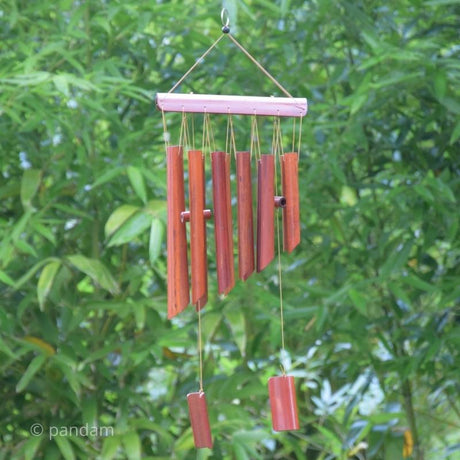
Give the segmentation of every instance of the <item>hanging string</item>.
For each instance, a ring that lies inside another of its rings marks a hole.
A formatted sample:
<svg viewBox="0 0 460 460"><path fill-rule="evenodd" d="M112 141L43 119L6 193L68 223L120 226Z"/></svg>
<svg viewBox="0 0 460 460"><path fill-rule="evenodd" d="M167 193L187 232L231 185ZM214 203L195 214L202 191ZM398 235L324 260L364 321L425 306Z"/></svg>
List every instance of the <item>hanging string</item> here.
<svg viewBox="0 0 460 460"><path fill-rule="evenodd" d="M222 34L208 49L195 63L179 80L168 92L168 93L172 93L185 79L204 59L211 51L222 39L225 35L226 34Z"/></svg>
<svg viewBox="0 0 460 460"><path fill-rule="evenodd" d="M282 278L281 257L280 219L280 214L278 211L276 214L277 250L277 259L279 288L280 310L281 347L281 358L283 358L285 354L284 315L283 292ZM275 156L275 195L278 195L278 182L277 163L281 164L281 157L280 153L283 151L282 142L282 136L279 116L274 119L274 128L272 148ZM281 363L281 369L283 376L286 375L286 371L282 362Z"/></svg>
<svg viewBox="0 0 460 460"><path fill-rule="evenodd" d="M209 133L209 121L208 119L209 117L207 113L208 112L204 112L203 119L203 124L202 145L202 151L206 156L206 151L209 154L211 150L210 138Z"/></svg>
<svg viewBox="0 0 460 460"><path fill-rule="evenodd" d="M192 128L192 149L195 150L195 121L194 123L195 117L193 113L191 118Z"/></svg>
<svg viewBox="0 0 460 460"><path fill-rule="evenodd" d="M181 126L180 130L179 145L184 147L184 148L188 146L190 141L190 137L188 125L188 120L186 112L183 111L182 114Z"/></svg>
<svg viewBox="0 0 460 460"><path fill-rule="evenodd" d="M256 157L256 162L257 160L257 155L255 151L254 153L254 149L255 141L254 143L255 135L254 123L255 121L255 117L254 115L251 119L251 123L250 140L250 154L251 160L253 155Z"/></svg>
<svg viewBox="0 0 460 460"><path fill-rule="evenodd" d="M292 142L292 147L291 151L294 152L295 147L295 143L296 127L296 117L294 117L293 120L293 125Z"/></svg>
<svg viewBox="0 0 460 460"><path fill-rule="evenodd" d="M277 148L277 140L278 140L276 128L276 118L273 119L273 124L272 143L272 154L276 156ZM276 166L276 160L275 162L275 168Z"/></svg>
<svg viewBox="0 0 460 460"><path fill-rule="evenodd" d="M199 365L199 392L203 392L203 356L202 335L201 313L201 308L198 307L198 343Z"/></svg>
<svg viewBox="0 0 460 460"><path fill-rule="evenodd" d="M265 77L266 76L284 93L287 97L292 98L292 96L266 69L247 51L229 32L227 35L238 48L264 73Z"/></svg>
<svg viewBox="0 0 460 460"><path fill-rule="evenodd" d="M216 151L216 146L214 136L214 132L213 132L211 120L209 114L208 115L208 132L210 137L210 141L209 142L212 149L212 151Z"/></svg>
<svg viewBox="0 0 460 460"><path fill-rule="evenodd" d="M279 153L280 155L284 155L284 151L282 134L281 127L281 120L279 116L277 118L276 116L277 126L278 143L279 149Z"/></svg>
<svg viewBox="0 0 460 460"><path fill-rule="evenodd" d="M252 118L251 128L251 132L250 153L252 157L253 151L256 158L256 161L260 159L261 157L261 153L259 136L257 118L255 114Z"/></svg>
<svg viewBox="0 0 460 460"><path fill-rule="evenodd" d="M229 33L223 33L203 54L178 81L167 93L172 93L187 77L198 65L202 63L204 59L217 45L221 41L226 34L232 42L256 65L258 69L276 85L287 97L292 98L292 96L281 83L276 80L245 48Z"/></svg>
<svg viewBox="0 0 460 460"><path fill-rule="evenodd" d="M201 147L202 152L205 156L206 153L205 150L206 132L206 122L205 124L206 116L206 112L203 116L203 124L202 141L202 149Z"/></svg>
<svg viewBox="0 0 460 460"><path fill-rule="evenodd" d="M184 112L182 112L181 122L179 138L179 146L182 146L183 138L183 134L184 116Z"/></svg>
<svg viewBox="0 0 460 460"><path fill-rule="evenodd" d="M203 151L206 146L209 150L209 154L211 151L215 151L215 145L213 131L212 132L212 127L209 115L206 111L204 114L203 125Z"/></svg>
<svg viewBox="0 0 460 460"><path fill-rule="evenodd" d="M230 154L234 153L235 162L236 160L236 145L234 132L233 119L231 114L228 114L227 121L226 140L225 151L230 153Z"/></svg>
<svg viewBox="0 0 460 460"><path fill-rule="evenodd" d="M272 151L275 156L278 154L279 155L284 155L284 150L281 130L280 117L278 116L274 117L273 124L272 148Z"/></svg>
<svg viewBox="0 0 460 460"><path fill-rule="evenodd" d="M300 117L299 130L298 150L298 158L300 159L301 140L302 134L302 129L303 117Z"/></svg>
<svg viewBox="0 0 460 460"><path fill-rule="evenodd" d="M236 162L236 145L234 129L232 116L230 114L230 136L231 146L233 149L234 157Z"/></svg>
<svg viewBox="0 0 460 460"><path fill-rule="evenodd" d="M167 126L165 116L163 108L161 111L162 115L163 129L163 137L165 145L165 154L167 151L167 149L169 145L169 134L167 130Z"/></svg>
<svg viewBox="0 0 460 460"><path fill-rule="evenodd" d="M229 113L227 116L226 137L225 148L225 152L226 152L230 151L228 150L230 135L230 119L231 115Z"/></svg>

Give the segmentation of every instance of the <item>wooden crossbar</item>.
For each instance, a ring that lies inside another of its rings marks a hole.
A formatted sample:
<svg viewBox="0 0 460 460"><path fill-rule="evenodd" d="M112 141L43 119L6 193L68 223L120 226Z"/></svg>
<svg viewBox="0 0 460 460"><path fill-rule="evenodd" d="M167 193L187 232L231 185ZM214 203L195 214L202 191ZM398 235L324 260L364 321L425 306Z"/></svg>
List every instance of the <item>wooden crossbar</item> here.
<svg viewBox="0 0 460 460"><path fill-rule="evenodd" d="M193 94L157 93L156 98L156 104L159 109L165 112L208 113L212 114L243 115L269 116L292 117L302 117L307 114L308 104L306 98L270 97L243 96L225 95Z"/></svg>

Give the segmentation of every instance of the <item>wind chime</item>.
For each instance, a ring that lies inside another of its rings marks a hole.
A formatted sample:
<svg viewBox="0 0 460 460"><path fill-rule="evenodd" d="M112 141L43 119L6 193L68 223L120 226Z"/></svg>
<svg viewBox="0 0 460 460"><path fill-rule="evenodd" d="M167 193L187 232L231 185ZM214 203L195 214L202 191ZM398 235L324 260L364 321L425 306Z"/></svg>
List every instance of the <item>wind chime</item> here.
<svg viewBox="0 0 460 460"><path fill-rule="evenodd" d="M166 147L167 169L167 209L168 319L176 316L191 303L196 307L198 315L199 391L187 395L189 411L194 440L196 448L213 447L202 374L201 309L206 305L208 296L206 220L214 218L216 268L219 294L227 296L235 284L233 233L231 194L231 160L234 153L236 168L238 257L238 276L244 282L255 270L259 272L266 268L275 257L275 240L277 238L282 352L284 352L284 331L280 247L280 233L276 208L282 209L283 249L289 253L300 243L299 191L298 186L298 162L300 149L302 118L307 114L307 99L293 98L280 83L263 68L230 33L228 14L224 8L222 12L223 33L184 75L168 93L157 93L156 104L162 113ZM199 94L178 94L172 93L206 56L224 37L228 37L287 97L257 97ZM269 378L268 385L273 430L278 431L299 429L294 380L281 365L282 375ZM237 151L232 115L246 115L252 117L250 151ZM257 117L273 117L272 153L261 155ZM225 151L215 150L210 114L227 115L227 131ZM171 146L168 141L165 112L180 112L182 116L179 145ZM195 149L194 131L191 136L187 117L188 113L203 114L202 150ZM284 153L280 117L293 117L293 152ZM210 151L213 211L206 208L205 184L205 151ZM252 177L252 159L257 164L257 192L256 241L254 235ZM191 142L192 148L188 150L188 170L189 210L185 206L184 150ZM190 224L191 298L190 291L186 223ZM278 195L277 176L279 164L283 195ZM296 119L300 117L297 152L295 151ZM275 220L278 235L275 239Z"/></svg>

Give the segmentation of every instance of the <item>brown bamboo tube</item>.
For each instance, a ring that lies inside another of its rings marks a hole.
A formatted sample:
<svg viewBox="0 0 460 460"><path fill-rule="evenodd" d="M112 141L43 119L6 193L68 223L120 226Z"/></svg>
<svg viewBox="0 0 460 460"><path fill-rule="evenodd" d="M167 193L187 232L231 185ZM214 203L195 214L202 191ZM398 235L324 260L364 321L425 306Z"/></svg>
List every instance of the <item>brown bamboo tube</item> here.
<svg viewBox="0 0 460 460"><path fill-rule="evenodd" d="M189 197L190 219L190 239L191 261L191 281L192 303L200 310L207 302L207 261L205 211L205 188L204 159L201 150L191 150L188 152L189 164Z"/></svg>
<svg viewBox="0 0 460 460"><path fill-rule="evenodd" d="M188 407L195 447L198 448L212 448L212 438L207 407L205 393L202 391L198 392L190 393L187 396Z"/></svg>
<svg viewBox="0 0 460 460"><path fill-rule="evenodd" d="M286 205L283 211L283 246L285 251L290 252L300 243L300 214L299 197L298 174L298 153L287 153L281 156L282 186L284 195L286 199Z"/></svg>
<svg viewBox="0 0 460 460"><path fill-rule="evenodd" d="M185 209L184 184L183 158L182 147L178 146L171 146L167 148L167 218L168 222L167 239L167 258L168 278L167 282L168 290L168 318L172 318L186 308L189 302L189 288L188 271L187 248L185 224L181 222L181 214Z"/></svg>
<svg viewBox="0 0 460 460"><path fill-rule="evenodd" d="M299 429L298 411L297 406L295 385L293 376L288 376L284 375L270 378L268 382L269 392L269 396L272 418L272 426L274 431L297 430Z"/></svg>
<svg viewBox="0 0 460 460"><path fill-rule="evenodd" d="M211 152L214 214L215 235L216 249L216 258L218 285L218 290L219 294L227 294L233 287L235 282L234 277L233 244L231 203L230 186L230 155L224 152Z"/></svg>
<svg viewBox="0 0 460 460"><path fill-rule="evenodd" d="M261 159L258 162L258 191L257 214L257 271L260 272L269 264L274 257L274 211L275 207L274 200L274 156L270 154L265 155L261 155Z"/></svg>
<svg viewBox="0 0 460 460"><path fill-rule="evenodd" d="M254 260L254 239L253 216L252 184L251 169L251 159L250 152L236 152L237 179L238 225L238 248L239 276L244 282L253 272L255 267Z"/></svg>

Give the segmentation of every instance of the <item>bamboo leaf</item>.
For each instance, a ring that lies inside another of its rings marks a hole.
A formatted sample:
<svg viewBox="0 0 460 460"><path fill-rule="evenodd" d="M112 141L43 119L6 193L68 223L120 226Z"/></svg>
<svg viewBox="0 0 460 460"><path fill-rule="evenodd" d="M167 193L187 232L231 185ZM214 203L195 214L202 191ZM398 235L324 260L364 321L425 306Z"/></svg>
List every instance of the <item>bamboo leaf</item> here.
<svg viewBox="0 0 460 460"><path fill-rule="evenodd" d="M348 292L348 294L350 298L355 306L360 312L361 314L366 315L367 313L367 304L368 300L366 296L357 290L352 288Z"/></svg>
<svg viewBox="0 0 460 460"><path fill-rule="evenodd" d="M37 452L44 438L43 436L33 436L27 440L24 446L24 459L27 460L35 460L37 457Z"/></svg>
<svg viewBox="0 0 460 460"><path fill-rule="evenodd" d="M390 275L390 273L394 273L399 271L407 261L413 246L413 240L409 240L399 245L396 249L387 259L381 268L381 276L386 277Z"/></svg>
<svg viewBox="0 0 460 460"><path fill-rule="evenodd" d="M12 287L16 286L15 285L15 283L13 279L5 272L1 270L0 271L0 282L2 282Z"/></svg>
<svg viewBox="0 0 460 460"><path fill-rule="evenodd" d="M454 144L460 137L460 120L455 126L452 132L449 142L450 144Z"/></svg>
<svg viewBox="0 0 460 460"><path fill-rule="evenodd" d="M125 204L116 209L110 216L105 225L105 230L104 228L106 238L110 237L113 233L117 230L135 213L140 209L136 206L130 205Z"/></svg>
<svg viewBox="0 0 460 460"><path fill-rule="evenodd" d="M44 353L45 355L50 356L55 355L56 351L49 343L42 339L34 336L25 336L23 339L24 341L33 345L37 347L40 351Z"/></svg>
<svg viewBox="0 0 460 460"><path fill-rule="evenodd" d="M20 195L22 204L25 209L30 207L32 198L34 197L39 187L41 181L41 177L42 173L41 170L32 169L28 169L24 171L24 173L21 182L21 186Z"/></svg>
<svg viewBox="0 0 460 460"><path fill-rule="evenodd" d="M100 260L88 258L80 254L67 256L68 261L79 270L87 275L98 285L104 289L115 295L120 291L117 283L110 272L110 271Z"/></svg>
<svg viewBox="0 0 460 460"><path fill-rule="evenodd" d="M145 204L147 201L147 194L143 175L138 168L130 165L127 169L127 172L131 185L138 196L143 202Z"/></svg>
<svg viewBox="0 0 460 460"><path fill-rule="evenodd" d="M105 460L110 460L114 458L117 453L118 450L121 445L121 439L117 436L109 436L104 439L102 451L102 459Z"/></svg>
<svg viewBox="0 0 460 460"><path fill-rule="evenodd" d="M164 227L162 222L159 219L155 218L152 221L151 227L149 247L149 254L150 262L152 266L160 254L163 240L164 231Z"/></svg>
<svg viewBox="0 0 460 460"><path fill-rule="evenodd" d="M129 460L141 460L141 445L139 436L136 431L131 431L123 434L122 439L123 444L125 447L125 451Z"/></svg>
<svg viewBox="0 0 460 460"><path fill-rule="evenodd" d="M152 220L152 216L143 212L138 212L128 219L113 235L108 244L109 247L113 246L117 246L131 241L146 230L151 224Z"/></svg>
<svg viewBox="0 0 460 460"><path fill-rule="evenodd" d="M59 449L61 453L65 460L75 460L75 455L72 446L68 440L66 436L56 435L58 436L53 437L54 440L58 446Z"/></svg>
<svg viewBox="0 0 460 460"><path fill-rule="evenodd" d="M246 354L246 344L247 340L246 333L246 327L245 318L242 311L239 309L233 309L227 308L224 313L229 325L232 332L233 338L243 358Z"/></svg>
<svg viewBox="0 0 460 460"><path fill-rule="evenodd" d="M33 359L29 364L25 372L22 376L18 382L16 386L16 392L20 392L24 390L38 371L39 371L46 361L46 357L44 354L40 354Z"/></svg>
<svg viewBox="0 0 460 460"><path fill-rule="evenodd" d="M44 306L46 298L51 290L54 279L61 265L61 261L54 261L47 264L43 269L40 275L37 285L37 295L41 312L44 311Z"/></svg>

